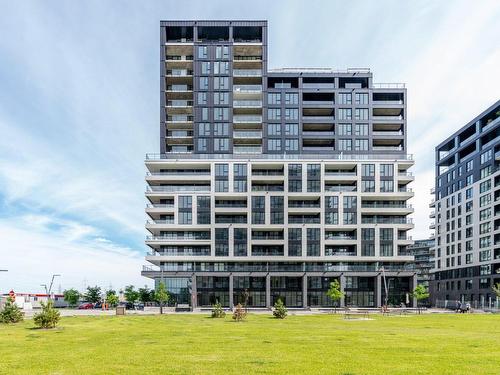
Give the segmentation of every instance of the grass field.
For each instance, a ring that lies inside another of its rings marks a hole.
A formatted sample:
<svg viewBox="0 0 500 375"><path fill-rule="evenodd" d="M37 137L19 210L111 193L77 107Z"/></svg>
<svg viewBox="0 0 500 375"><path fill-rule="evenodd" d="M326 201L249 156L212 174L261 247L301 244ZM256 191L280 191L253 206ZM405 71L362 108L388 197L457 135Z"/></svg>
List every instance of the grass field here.
<svg viewBox="0 0 500 375"><path fill-rule="evenodd" d="M59 328L54 330L36 330L31 320L12 326L0 325L0 374L246 374L440 374L496 374L500 374L500 316L451 314L392 317L377 316L370 320L343 320L340 315L289 316L284 320L277 320L268 315L249 315L246 322L234 323L229 316L224 319L211 319L205 315L180 315L107 317L63 317Z"/></svg>

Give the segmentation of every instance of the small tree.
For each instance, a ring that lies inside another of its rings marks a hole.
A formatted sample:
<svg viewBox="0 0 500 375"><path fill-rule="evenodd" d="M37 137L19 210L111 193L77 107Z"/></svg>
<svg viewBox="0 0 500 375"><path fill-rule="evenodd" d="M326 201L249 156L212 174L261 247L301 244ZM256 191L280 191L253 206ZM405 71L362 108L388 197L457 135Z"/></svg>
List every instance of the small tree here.
<svg viewBox="0 0 500 375"><path fill-rule="evenodd" d="M280 319L284 319L287 315L287 309L283 302L281 298L278 298L274 305L273 316L276 318Z"/></svg>
<svg viewBox="0 0 500 375"><path fill-rule="evenodd" d="M226 314L222 307L221 303L217 300L216 301L216 302L212 307L211 317L214 318L224 318Z"/></svg>
<svg viewBox="0 0 500 375"><path fill-rule="evenodd" d="M495 293L497 301L500 301L500 283L496 283L494 286L493 284L492 291Z"/></svg>
<svg viewBox="0 0 500 375"><path fill-rule="evenodd" d="M163 307L170 299L170 295L167 290L164 283L160 282L155 292L155 301L159 303L160 305L160 314L163 314Z"/></svg>
<svg viewBox="0 0 500 375"><path fill-rule="evenodd" d="M41 302L42 310L40 313L35 314L34 318L34 322L37 327L41 328L45 328L47 329L56 327L60 319L60 313L53 306L53 301L49 299L47 303Z"/></svg>
<svg viewBox="0 0 500 375"><path fill-rule="evenodd" d="M232 317L232 319L236 321L237 322L243 321L245 319L247 314L246 313L243 307L239 302L235 307Z"/></svg>
<svg viewBox="0 0 500 375"><path fill-rule="evenodd" d="M88 302L92 303L96 303L100 301L101 299L101 288L97 286L91 287L89 287L91 286L87 287L87 291L85 294L85 298Z"/></svg>
<svg viewBox="0 0 500 375"><path fill-rule="evenodd" d="M125 287L124 294L126 300L131 303L135 303L139 298L139 292L135 290L135 289L133 285L130 285Z"/></svg>
<svg viewBox="0 0 500 375"><path fill-rule="evenodd" d="M64 297L64 299L68 304L71 307L75 307L80 299L80 294L77 289L72 288L72 289L65 290L63 293Z"/></svg>
<svg viewBox="0 0 500 375"><path fill-rule="evenodd" d="M4 308L0 312L0 323L7 323L5 324L13 323L17 323L23 321L24 317L20 309L12 298L8 297L5 304Z"/></svg>
<svg viewBox="0 0 500 375"><path fill-rule="evenodd" d="M110 307L115 307L118 305L119 299L114 290L107 290L106 293L105 301L109 306Z"/></svg>
<svg viewBox="0 0 500 375"><path fill-rule="evenodd" d="M338 307L339 302L345 295L345 294L341 289L341 288L340 284L338 280L334 280L334 281L330 283L330 287L328 291L327 290L327 294L334 302L335 303L334 308L335 314L336 312L336 307Z"/></svg>
<svg viewBox="0 0 500 375"><path fill-rule="evenodd" d="M427 288L423 285L420 284L416 286L412 294L412 297L416 298L417 302L417 309L419 314L421 313L420 308L419 301L422 300L426 299L430 296L429 295Z"/></svg>
<svg viewBox="0 0 500 375"><path fill-rule="evenodd" d="M145 303L152 302L154 299L155 290L150 290L146 285L145 287L141 288L138 289L139 298L138 299L145 304Z"/></svg>

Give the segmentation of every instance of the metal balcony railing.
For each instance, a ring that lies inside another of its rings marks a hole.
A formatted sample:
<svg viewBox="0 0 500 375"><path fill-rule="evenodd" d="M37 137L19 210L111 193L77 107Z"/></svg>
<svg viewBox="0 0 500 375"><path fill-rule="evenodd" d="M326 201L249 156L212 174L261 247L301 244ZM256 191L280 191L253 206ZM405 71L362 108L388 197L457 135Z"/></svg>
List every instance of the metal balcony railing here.
<svg viewBox="0 0 500 375"><path fill-rule="evenodd" d="M147 188L147 192L176 192L180 191L185 192L197 192L195 191L209 192L210 190L210 186L196 185L172 185L170 186L148 186Z"/></svg>

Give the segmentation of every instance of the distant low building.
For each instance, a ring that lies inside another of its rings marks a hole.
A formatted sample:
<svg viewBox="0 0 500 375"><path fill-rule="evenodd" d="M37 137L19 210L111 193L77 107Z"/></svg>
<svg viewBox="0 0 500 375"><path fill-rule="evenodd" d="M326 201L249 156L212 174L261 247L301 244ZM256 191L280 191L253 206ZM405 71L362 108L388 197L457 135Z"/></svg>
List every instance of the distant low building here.
<svg viewBox="0 0 500 375"><path fill-rule="evenodd" d="M20 308L28 310L41 308L40 302L48 302L48 294L26 293L15 293L15 302ZM55 294L51 296L54 302L54 306L59 308L68 307L68 303L64 300L64 296L61 294ZM0 296L0 306L3 306L10 294L4 294Z"/></svg>

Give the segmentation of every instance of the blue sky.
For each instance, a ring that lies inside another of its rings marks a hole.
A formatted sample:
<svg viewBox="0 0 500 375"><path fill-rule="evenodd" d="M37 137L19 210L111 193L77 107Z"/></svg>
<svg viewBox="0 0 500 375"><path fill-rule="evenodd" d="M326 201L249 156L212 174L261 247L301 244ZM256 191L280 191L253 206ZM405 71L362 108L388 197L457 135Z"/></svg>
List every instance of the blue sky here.
<svg viewBox="0 0 500 375"><path fill-rule="evenodd" d="M9 273L0 273L0 292L13 288L18 291L38 291L54 272L63 274L55 288L81 287L88 285L119 288L127 284L151 284L139 275L144 255L144 153L159 151L159 19L267 19L269 23L269 67L370 67L376 82L405 82L408 89L408 124L409 152L415 155L415 228L413 238L428 237L430 189L433 183L433 147L499 98L500 76L500 3L496 1L273 1L65 1L27 1L17 2L2 0L0 16L0 269L7 268Z"/></svg>

